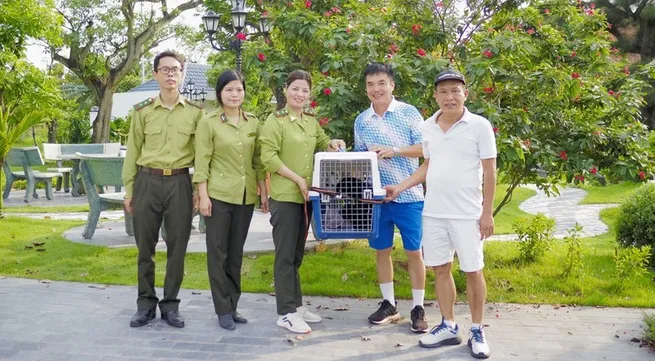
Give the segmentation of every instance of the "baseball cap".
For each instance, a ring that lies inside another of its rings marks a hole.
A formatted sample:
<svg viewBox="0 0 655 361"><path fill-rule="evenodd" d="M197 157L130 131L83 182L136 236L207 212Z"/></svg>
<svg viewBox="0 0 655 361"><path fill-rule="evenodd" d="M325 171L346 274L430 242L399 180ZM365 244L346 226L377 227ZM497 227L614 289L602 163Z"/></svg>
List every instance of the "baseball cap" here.
<svg viewBox="0 0 655 361"><path fill-rule="evenodd" d="M451 69L446 69L438 74L435 79L434 84L435 86L440 82L447 80L456 80L460 81L466 85L466 81L464 76L459 72L455 70Z"/></svg>

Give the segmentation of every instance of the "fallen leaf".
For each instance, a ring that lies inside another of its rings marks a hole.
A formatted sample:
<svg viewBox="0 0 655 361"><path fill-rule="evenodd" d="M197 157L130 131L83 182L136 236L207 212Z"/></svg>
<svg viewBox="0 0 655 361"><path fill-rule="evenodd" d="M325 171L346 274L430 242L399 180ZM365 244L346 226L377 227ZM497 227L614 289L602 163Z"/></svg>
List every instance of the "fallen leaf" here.
<svg viewBox="0 0 655 361"><path fill-rule="evenodd" d="M324 316L325 319L333 320L334 318L330 316Z"/></svg>
<svg viewBox="0 0 655 361"><path fill-rule="evenodd" d="M294 338L297 340L304 340L304 336L300 335L299 335Z"/></svg>
<svg viewBox="0 0 655 361"><path fill-rule="evenodd" d="M434 305L434 302L424 302L424 307L430 307Z"/></svg>
<svg viewBox="0 0 655 361"><path fill-rule="evenodd" d="M311 301L306 301L306 305L310 306L311 305Z"/></svg>
<svg viewBox="0 0 655 361"><path fill-rule="evenodd" d="M634 337L629 341L634 342L638 343L641 342L641 339Z"/></svg>
<svg viewBox="0 0 655 361"><path fill-rule="evenodd" d="M27 245L27 247L26 245L24 249L28 250L29 249L33 249L33 246L31 246Z"/></svg>
<svg viewBox="0 0 655 361"><path fill-rule="evenodd" d="M271 282L269 285L270 288L274 288L275 285L274 282Z"/></svg>
<svg viewBox="0 0 655 361"><path fill-rule="evenodd" d="M620 336L615 334L615 338L618 339L619 337Z"/></svg>
<svg viewBox="0 0 655 361"><path fill-rule="evenodd" d="M82 273L81 272L80 277L86 277L90 274L88 273Z"/></svg>
<svg viewBox="0 0 655 361"><path fill-rule="evenodd" d="M569 335L573 335L572 332L568 331L567 334Z"/></svg>
<svg viewBox="0 0 655 361"><path fill-rule="evenodd" d="M38 252L44 252L47 250L45 249L34 249Z"/></svg>
<svg viewBox="0 0 655 361"><path fill-rule="evenodd" d="M201 292L193 291L190 293L193 295L201 295L202 293Z"/></svg>
<svg viewBox="0 0 655 361"><path fill-rule="evenodd" d="M296 344L296 343L297 342L292 339L288 338L284 340L286 341L284 342L286 342L292 346L294 346L295 348Z"/></svg>
<svg viewBox="0 0 655 361"><path fill-rule="evenodd" d="M277 295L273 292L270 292L269 294L270 296L274 296Z"/></svg>
<svg viewBox="0 0 655 361"><path fill-rule="evenodd" d="M32 244L36 247L37 247L41 246L45 244L45 242L32 242Z"/></svg>
<svg viewBox="0 0 655 361"><path fill-rule="evenodd" d="M400 347L405 346L401 343L398 343L394 346L396 347Z"/></svg>
<svg viewBox="0 0 655 361"><path fill-rule="evenodd" d="M53 282L47 279L43 279L43 280L38 281L43 284L50 284Z"/></svg>
<svg viewBox="0 0 655 361"><path fill-rule="evenodd" d="M370 337L362 336L361 337L361 341L371 341L371 338Z"/></svg>
<svg viewBox="0 0 655 361"><path fill-rule="evenodd" d="M349 310L349 307L345 306L338 306L340 307L335 307L334 310L337 311L345 311Z"/></svg>
<svg viewBox="0 0 655 361"><path fill-rule="evenodd" d="M255 254L250 254L252 255L248 255L248 258L253 260L257 259L258 256Z"/></svg>
<svg viewBox="0 0 655 361"><path fill-rule="evenodd" d="M87 287L90 288L101 290L103 290L106 288L103 286L90 285L90 286Z"/></svg>
<svg viewBox="0 0 655 361"><path fill-rule="evenodd" d="M325 242L321 241L322 242L318 242L314 248L315 252L326 252L327 250L327 246Z"/></svg>
<svg viewBox="0 0 655 361"><path fill-rule="evenodd" d="M348 279L348 275L346 272L342 277L341 279L343 283L344 282Z"/></svg>
<svg viewBox="0 0 655 361"><path fill-rule="evenodd" d="M511 356L520 356L518 354L510 353Z"/></svg>
<svg viewBox="0 0 655 361"><path fill-rule="evenodd" d="M51 219L51 216L44 216L43 219Z"/></svg>

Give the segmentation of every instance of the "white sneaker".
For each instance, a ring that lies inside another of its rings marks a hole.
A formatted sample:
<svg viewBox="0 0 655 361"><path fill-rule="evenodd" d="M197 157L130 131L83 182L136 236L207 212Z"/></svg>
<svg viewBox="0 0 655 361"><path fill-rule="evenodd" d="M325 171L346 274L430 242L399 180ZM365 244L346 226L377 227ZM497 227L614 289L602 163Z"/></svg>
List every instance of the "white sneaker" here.
<svg viewBox="0 0 655 361"><path fill-rule="evenodd" d="M322 321L322 317L311 312L306 308L306 307L302 306L297 308L297 313L305 322L310 323L318 323Z"/></svg>
<svg viewBox="0 0 655 361"><path fill-rule="evenodd" d="M461 343L462 339L459 331L459 327L456 325L454 329L449 326L442 319L442 323L432 328L429 333L421 337L419 341L419 345L423 347L430 348L434 348L447 345L457 345Z"/></svg>
<svg viewBox="0 0 655 361"><path fill-rule="evenodd" d="M471 355L476 358L488 358L490 355L490 350L485 337L482 325L478 329L471 329L469 332L468 346L471 350Z"/></svg>
<svg viewBox="0 0 655 361"><path fill-rule="evenodd" d="M310 326L302 319L300 315L296 312L297 313L289 313L283 316L280 316L277 321L277 325L295 333L305 334L311 332Z"/></svg>

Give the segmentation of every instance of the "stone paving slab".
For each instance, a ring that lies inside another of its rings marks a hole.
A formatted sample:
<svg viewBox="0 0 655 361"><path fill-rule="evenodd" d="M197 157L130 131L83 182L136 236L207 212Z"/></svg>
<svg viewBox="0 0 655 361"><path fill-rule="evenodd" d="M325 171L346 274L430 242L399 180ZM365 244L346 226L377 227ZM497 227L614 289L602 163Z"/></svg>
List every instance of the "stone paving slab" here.
<svg viewBox="0 0 655 361"><path fill-rule="evenodd" d="M25 361L64 360L68 361L151 360L264 360L268 361L323 360L356 361L365 360L473 360L465 344L437 349L425 349L417 346L418 336L409 331L409 301L399 301L399 308L406 318L398 323L384 326L370 326L365 319L377 307L376 300L315 297L305 297L306 306L324 317L324 322L313 325L313 333L299 338L276 326L275 298L266 294L243 294L239 311L250 321L245 325L237 325L235 332L219 329L208 290L182 290L180 311L186 318L186 329L171 328L159 318L140 329L129 328L129 321L135 310L136 287L130 286L109 286L64 282L43 283L28 279L0 278L0 360ZM641 337L642 313L655 310L498 304L489 304L485 311L486 332L492 351L491 360L527 361L542 360L615 360L638 361L655 360L655 354L630 341L634 337ZM467 306L459 303L456 307L457 321L466 330L470 323ZM427 319L431 326L441 319L435 307L427 307ZM347 307L348 311L335 311L338 306Z"/></svg>
<svg viewBox="0 0 655 361"><path fill-rule="evenodd" d="M62 191L55 191L53 187L53 200L47 200L44 189L37 189L37 193L40 197L36 199L31 198L29 203L24 202L25 190L12 190L9 195L8 199L2 201L5 207L21 207L30 205L43 207L54 206L66 206L83 205L88 204L88 200L85 194L79 197L74 197L69 193L65 193L62 187Z"/></svg>

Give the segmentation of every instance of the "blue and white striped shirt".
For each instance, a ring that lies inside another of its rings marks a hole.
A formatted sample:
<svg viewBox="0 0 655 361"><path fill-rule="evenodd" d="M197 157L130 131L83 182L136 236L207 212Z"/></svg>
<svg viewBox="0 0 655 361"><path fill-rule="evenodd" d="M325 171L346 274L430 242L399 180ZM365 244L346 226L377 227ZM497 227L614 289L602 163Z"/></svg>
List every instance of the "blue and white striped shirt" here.
<svg viewBox="0 0 655 361"><path fill-rule="evenodd" d="M357 116L354 126L354 151L366 151L375 146L397 147L401 148L423 143L420 127L423 122L422 116L414 106L398 101L394 98L382 118L376 114L372 106ZM419 166L418 158L398 157L382 159L378 162L382 186L398 184L415 173ZM401 203L419 202L424 200L423 185L419 185L402 192L395 201Z"/></svg>

